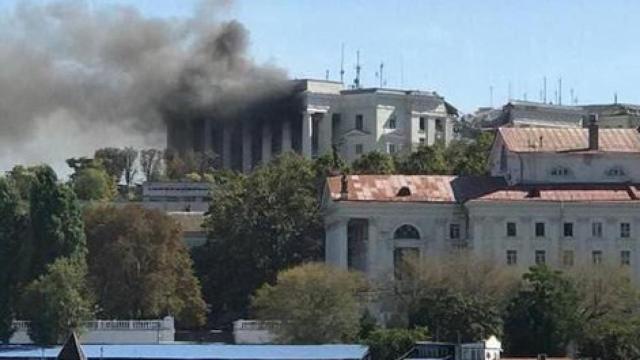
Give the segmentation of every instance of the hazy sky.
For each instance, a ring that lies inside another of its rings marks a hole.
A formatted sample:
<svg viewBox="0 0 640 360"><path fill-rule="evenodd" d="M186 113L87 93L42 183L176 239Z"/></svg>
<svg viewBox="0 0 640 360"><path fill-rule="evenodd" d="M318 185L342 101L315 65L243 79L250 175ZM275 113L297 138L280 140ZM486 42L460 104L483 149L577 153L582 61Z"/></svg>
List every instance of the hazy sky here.
<svg viewBox="0 0 640 360"><path fill-rule="evenodd" d="M360 49L363 86L376 86L379 82L375 75L380 62L384 62L384 79L389 87L435 90L465 112L490 103L490 85L494 88L493 105L506 102L510 83L512 97L539 100L544 75L548 80L547 99L554 100L559 76L563 81L562 101L569 104L571 87L580 103L611 102L616 91L620 102L640 102L640 94L637 88L640 81L640 2L626 1L475 1L281 0L238 0L231 3L225 17L239 19L251 31L251 52L258 62L270 62L286 68L291 76L324 78L327 69L331 79L339 79L341 43L345 44L345 81L351 82L354 77L356 50ZM92 0L95 5L106 3L131 4L150 16L179 17L191 13L197 1L142 0ZM16 4L12 0L0 0L0 12Z"/></svg>

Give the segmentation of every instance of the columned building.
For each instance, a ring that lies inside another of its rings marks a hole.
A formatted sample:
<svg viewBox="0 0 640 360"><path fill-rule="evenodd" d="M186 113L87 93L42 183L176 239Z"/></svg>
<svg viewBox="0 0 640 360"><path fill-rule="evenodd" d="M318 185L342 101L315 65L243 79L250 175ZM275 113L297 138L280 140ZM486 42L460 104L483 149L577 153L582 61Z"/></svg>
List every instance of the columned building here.
<svg viewBox="0 0 640 360"><path fill-rule="evenodd" d="M219 166L247 172L257 165L267 162L278 154L288 151L293 151L310 158L333 152L334 147L345 160L353 161L366 152L377 151L393 154L403 151L409 151L420 145L432 145L438 142L446 144L456 137L457 110L435 92L413 91L375 88L344 89L343 83L319 80L294 80L292 84L292 92L285 95L253 104L239 115L222 118L214 116L195 120L168 119L168 148L179 151L212 152L218 159Z"/></svg>
<svg viewBox="0 0 640 360"><path fill-rule="evenodd" d="M463 249L480 258L510 267L521 273L534 264L548 264L555 267L594 266L605 263L630 269L636 280L640 280L640 133L634 129L600 129L593 122L588 129L499 128L490 155L491 176L477 177L419 175L354 175L328 178L323 200L326 236L325 261L336 266L363 271L372 279L385 281L400 277L407 260L416 259L427 261Z"/></svg>

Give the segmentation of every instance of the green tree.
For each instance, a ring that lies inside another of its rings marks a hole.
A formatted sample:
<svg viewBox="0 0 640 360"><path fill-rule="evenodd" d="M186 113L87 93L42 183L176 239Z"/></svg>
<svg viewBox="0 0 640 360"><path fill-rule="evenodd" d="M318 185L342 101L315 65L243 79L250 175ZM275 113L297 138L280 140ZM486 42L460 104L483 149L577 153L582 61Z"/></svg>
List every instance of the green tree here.
<svg viewBox="0 0 640 360"><path fill-rule="evenodd" d="M72 183L74 191L80 200L93 201L109 200L113 198L115 191L112 179L102 168L89 167L81 170L73 177Z"/></svg>
<svg viewBox="0 0 640 360"><path fill-rule="evenodd" d="M417 341L424 341L428 339L429 335L426 328L416 328L414 329L377 329L372 331L367 338L362 340L365 344L369 346L372 360L396 360L413 348Z"/></svg>
<svg viewBox="0 0 640 360"><path fill-rule="evenodd" d="M20 253L22 228L24 217L20 209L20 195L13 185L8 179L0 177L0 290L0 334L0 343L7 343L13 332L11 327L15 312L16 293L18 292L18 285L20 269L21 254Z"/></svg>
<svg viewBox="0 0 640 360"><path fill-rule="evenodd" d="M30 266L29 279L34 279L44 273L47 265L53 262L59 257L69 257L83 252L86 248L83 225L80 208L75 194L67 185L59 184L55 173L49 166L43 166L36 170L34 182L31 189L29 212L30 224L30 235L29 239L31 255L29 256Z"/></svg>
<svg viewBox="0 0 640 360"><path fill-rule="evenodd" d="M70 331L82 328L82 322L92 318L92 300L86 282L86 265L81 257L76 256L72 258L59 258L47 267L46 273L40 276L26 287L22 301L23 313L26 319L30 321L29 336L37 345L51 345L61 343Z"/></svg>
<svg viewBox="0 0 640 360"><path fill-rule="evenodd" d="M437 175L449 174L450 172L445 156L445 150L443 146L439 145L435 145L433 146L420 146L417 151L411 153L406 157L398 161L397 167L402 174L415 175L419 174L428 175L439 174Z"/></svg>
<svg viewBox="0 0 640 360"><path fill-rule="evenodd" d="M304 262L321 258L322 252L323 226L319 207L318 190L315 185L315 173L310 161L294 154L283 154L268 164L257 169L248 176L225 173L221 176L217 175L213 197L205 225L209 235L207 244L193 250L197 271L202 281L205 298L211 307L212 322L216 324L227 324L231 321L247 314L250 296L257 288L266 282L273 283L279 271ZM229 283L235 284L230 288Z"/></svg>
<svg viewBox="0 0 640 360"><path fill-rule="evenodd" d="M125 169L127 165L127 160L126 155L124 150L111 147L96 150L94 154L94 158L97 162L103 166L106 171L116 184L119 183Z"/></svg>
<svg viewBox="0 0 640 360"><path fill-rule="evenodd" d="M411 311L409 322L411 326L426 326L431 329L437 341L461 342L471 342L485 339L492 335L498 336L502 335L502 320L498 305L490 299L484 299L479 296L468 294L445 288L430 292L420 299L418 305Z"/></svg>
<svg viewBox="0 0 640 360"><path fill-rule="evenodd" d="M13 183L17 190L22 200L28 201L31 192L31 188L35 180L35 173L38 167L25 167L21 165L15 165L12 170L8 172L7 176L9 180Z"/></svg>
<svg viewBox="0 0 640 360"><path fill-rule="evenodd" d="M477 138L469 143L460 141L451 143L447 149L446 155L451 171L457 175L476 175L478 176L487 175L489 171L488 164L489 153L495 137L494 133L490 132L481 132Z"/></svg>
<svg viewBox="0 0 640 360"><path fill-rule="evenodd" d="M377 151L373 151L363 155L352 163L352 171L356 174L392 174L396 172L394 160L390 155Z"/></svg>
<svg viewBox="0 0 640 360"><path fill-rule="evenodd" d="M99 206L87 209L85 213L85 225L88 247L88 261L90 281L94 289L101 309L100 316L105 317L142 319L174 314L178 322L189 327L202 325L205 319L206 307L201 295L200 283L193 273L191 258L182 240L180 227L171 217L158 210L147 210L139 206L129 205L122 208L110 206Z"/></svg>
<svg viewBox="0 0 640 360"><path fill-rule="evenodd" d="M507 352L514 355L527 355L543 353L553 356L565 354L565 350L570 341L575 340L578 330L581 326L579 312L579 295L573 283L559 271L552 270L545 266L535 266L522 276L525 282L508 306L504 325L505 341Z"/></svg>
<svg viewBox="0 0 640 360"><path fill-rule="evenodd" d="M358 333L361 308L358 296L365 288L364 280L357 274L318 263L309 263L281 272L274 285L265 284L257 291L252 303L259 319L281 321L281 325L277 328L276 333L279 342L287 344L319 344L349 342L354 341Z"/></svg>
<svg viewBox="0 0 640 360"><path fill-rule="evenodd" d="M136 175L137 171L136 161L138 157L138 151L131 147L127 147L122 150L122 154L124 161L124 165L123 170L124 174L124 178L127 188L131 186Z"/></svg>

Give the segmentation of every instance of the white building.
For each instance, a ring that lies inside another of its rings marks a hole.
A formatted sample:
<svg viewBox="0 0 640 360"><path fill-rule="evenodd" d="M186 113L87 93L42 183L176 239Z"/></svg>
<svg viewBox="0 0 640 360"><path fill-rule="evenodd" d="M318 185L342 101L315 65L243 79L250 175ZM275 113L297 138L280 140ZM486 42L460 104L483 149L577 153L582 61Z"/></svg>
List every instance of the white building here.
<svg viewBox="0 0 640 360"><path fill-rule="evenodd" d="M145 182L142 186L142 206L148 209L157 209L169 212L204 212L208 210L211 198L211 184L203 182Z"/></svg>
<svg viewBox="0 0 640 360"><path fill-rule="evenodd" d="M490 155L491 177L416 176L392 175L356 175L328 178L324 201L326 240L326 261L336 266L364 271L371 279L392 280L407 257L426 259L463 248L480 257L522 271L537 263L545 263L559 267L606 263L619 264L630 268L636 278L640 279L640 135L635 129L598 129L595 125L587 129L500 128Z"/></svg>
<svg viewBox="0 0 640 360"><path fill-rule="evenodd" d="M168 148L180 151L211 151L217 155L221 166L247 172L260 163L265 163L281 152L294 151L310 158L332 152L333 146L347 161L352 161L364 153L374 151L393 153L411 149L421 144L431 145L437 142L448 143L455 135L456 109L435 92L416 91L375 88L346 89L338 82L319 80L294 80L293 93L256 105L239 116L222 120L215 117L186 122L182 119L168 122Z"/></svg>

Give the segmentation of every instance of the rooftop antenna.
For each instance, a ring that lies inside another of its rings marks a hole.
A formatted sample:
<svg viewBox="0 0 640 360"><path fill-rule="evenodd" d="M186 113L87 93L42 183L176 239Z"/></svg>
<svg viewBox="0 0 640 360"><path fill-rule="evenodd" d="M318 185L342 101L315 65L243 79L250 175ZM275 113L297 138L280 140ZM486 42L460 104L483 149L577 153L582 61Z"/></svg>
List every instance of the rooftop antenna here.
<svg viewBox="0 0 640 360"><path fill-rule="evenodd" d="M340 81L343 85L344 83L344 73L345 75L344 67L344 49L345 45L343 42L341 45L341 56L340 75Z"/></svg>
<svg viewBox="0 0 640 360"><path fill-rule="evenodd" d="M573 104L577 103L575 102L574 93L574 89L572 88L570 88L570 100L572 104Z"/></svg>
<svg viewBox="0 0 640 360"><path fill-rule="evenodd" d="M358 89L359 87L360 89L360 74L361 68L359 59L360 55L359 50L357 50L356 56L357 54L356 69L356 77L354 80L354 88Z"/></svg>
<svg viewBox="0 0 640 360"><path fill-rule="evenodd" d="M525 91L523 95L524 102L525 101L527 101L527 92Z"/></svg>
<svg viewBox="0 0 640 360"><path fill-rule="evenodd" d="M547 79L545 75L543 78L543 103L547 103Z"/></svg>
<svg viewBox="0 0 640 360"><path fill-rule="evenodd" d="M559 77L558 82L558 105L562 105L562 79L563 78Z"/></svg>
<svg viewBox="0 0 640 360"><path fill-rule="evenodd" d="M618 102L618 96L617 92L614 92L614 104L617 104Z"/></svg>
<svg viewBox="0 0 640 360"><path fill-rule="evenodd" d="M380 86L378 87L382 88L384 84L383 77L384 64L385 63L381 62L379 68L379 78Z"/></svg>
<svg viewBox="0 0 640 360"><path fill-rule="evenodd" d="M330 72L329 69L327 69L325 75L325 80L329 80L329 76Z"/></svg>
<svg viewBox="0 0 640 360"><path fill-rule="evenodd" d="M512 86L511 82L508 82L508 101L511 101L512 99Z"/></svg>

